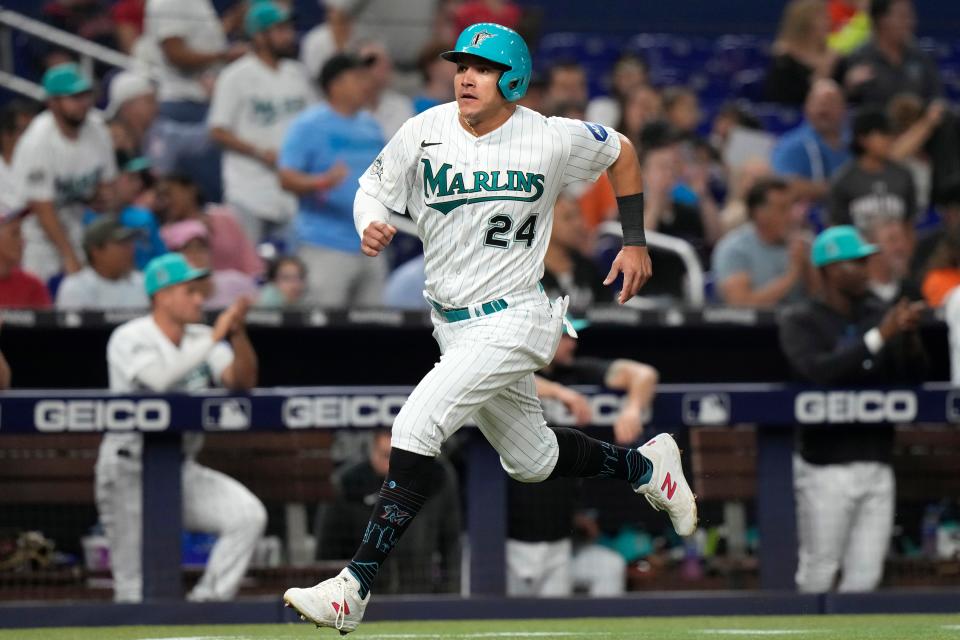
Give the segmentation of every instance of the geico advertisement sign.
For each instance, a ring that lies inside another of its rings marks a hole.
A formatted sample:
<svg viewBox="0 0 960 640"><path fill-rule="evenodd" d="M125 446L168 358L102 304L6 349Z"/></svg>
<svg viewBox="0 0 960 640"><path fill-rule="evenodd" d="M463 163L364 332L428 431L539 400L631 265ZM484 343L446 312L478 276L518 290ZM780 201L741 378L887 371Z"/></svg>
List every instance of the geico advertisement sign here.
<svg viewBox="0 0 960 640"><path fill-rule="evenodd" d="M353 427L390 427L408 397L404 395L358 395L344 396L292 397L283 402L282 419L285 426L290 429ZM612 394L600 394L588 398L593 418L590 423L595 426L609 426L613 424L623 402L620 396ZM575 424L575 419L561 403L547 400L543 403L547 421L552 425L565 426Z"/></svg>
<svg viewBox="0 0 960 640"><path fill-rule="evenodd" d="M909 391L899 391L817 392L811 391L799 393L795 401L795 417L800 424L857 422L866 423L905 423L915 421L918 403L916 393Z"/></svg>
<svg viewBox="0 0 960 640"><path fill-rule="evenodd" d="M283 402L282 419L285 426L290 429L352 427L390 427L406 400L408 396L394 395L380 396L368 395L345 396L292 397ZM595 426L608 426L613 424L621 407L622 397L612 394L602 394L588 397L593 417L591 424ZM561 403L547 400L543 403L547 421L553 425L563 426L575 424L575 419Z"/></svg>
<svg viewBox="0 0 960 640"><path fill-rule="evenodd" d="M408 397L404 395L356 395L348 396L292 397L283 402L282 413L283 424L290 429L312 428L359 427L390 427Z"/></svg>
<svg viewBox="0 0 960 640"><path fill-rule="evenodd" d="M111 400L51 400L39 400L34 409L34 423L37 430L41 432L159 431L167 429L170 423L170 407L167 401L160 399L128 400L123 399Z"/></svg>

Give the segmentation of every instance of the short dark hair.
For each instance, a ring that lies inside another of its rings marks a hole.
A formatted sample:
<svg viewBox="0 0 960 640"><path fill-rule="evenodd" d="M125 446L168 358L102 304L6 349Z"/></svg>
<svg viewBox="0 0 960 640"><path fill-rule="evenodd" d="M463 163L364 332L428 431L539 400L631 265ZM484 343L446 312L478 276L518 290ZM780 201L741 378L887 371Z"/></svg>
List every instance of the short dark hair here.
<svg viewBox="0 0 960 640"><path fill-rule="evenodd" d="M871 0L869 12L871 21L874 25L889 13L895 3L903 1L908 2L912 2L912 0Z"/></svg>
<svg viewBox="0 0 960 640"><path fill-rule="evenodd" d="M860 143L861 138L875 132L890 133L891 129L890 121L885 111L877 108L865 108L858 112L854 118L852 128L851 150L854 155L858 157L864 154L865 149Z"/></svg>
<svg viewBox="0 0 960 640"><path fill-rule="evenodd" d="M766 204L770 192L775 191L783 192L789 189L787 182L782 179L774 177L760 178L748 191L746 197L746 204L749 216L752 219L757 208Z"/></svg>
<svg viewBox="0 0 960 640"><path fill-rule="evenodd" d="M304 277L307 275L307 268L304 262L298 256L292 255L282 255L270 261L267 266L266 278L268 282L275 282L280 269L284 265L289 263L297 266Z"/></svg>
<svg viewBox="0 0 960 640"><path fill-rule="evenodd" d="M182 187L195 190L196 196L196 201L198 206L203 207L208 201L198 183L190 174L183 172L173 172L162 176L157 179L158 182L170 182Z"/></svg>
<svg viewBox="0 0 960 640"><path fill-rule="evenodd" d="M658 120L645 124L641 130L639 136L639 144L640 162L645 161L649 153L669 147L680 141L681 137L675 128L664 120Z"/></svg>

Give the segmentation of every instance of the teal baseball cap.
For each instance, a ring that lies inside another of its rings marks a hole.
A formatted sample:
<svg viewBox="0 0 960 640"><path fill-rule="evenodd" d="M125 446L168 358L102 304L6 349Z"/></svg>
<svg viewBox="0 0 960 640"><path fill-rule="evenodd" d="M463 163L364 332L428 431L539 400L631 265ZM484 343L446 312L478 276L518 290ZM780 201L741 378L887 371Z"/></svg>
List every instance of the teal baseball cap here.
<svg viewBox="0 0 960 640"><path fill-rule="evenodd" d="M811 248L811 259L815 267L820 267L837 262L862 259L878 252L876 245L866 243L855 227L848 225L842 225L829 228L820 233L815 239Z"/></svg>
<svg viewBox="0 0 960 640"><path fill-rule="evenodd" d="M183 255L179 253L171 252L155 258L146 265L144 272L144 279L147 296L152 296L159 290L178 284L195 280L209 276L210 272L204 269L198 269L191 266Z"/></svg>
<svg viewBox="0 0 960 640"><path fill-rule="evenodd" d="M289 11L285 8L271 1L260 1L253 3L247 12L245 19L245 29L248 35L252 36L262 32L276 25L290 20L291 16Z"/></svg>
<svg viewBox="0 0 960 640"><path fill-rule="evenodd" d="M64 63L50 68L44 74L42 80L42 86L48 98L71 96L87 92L92 90L92 83L83 73L76 63Z"/></svg>

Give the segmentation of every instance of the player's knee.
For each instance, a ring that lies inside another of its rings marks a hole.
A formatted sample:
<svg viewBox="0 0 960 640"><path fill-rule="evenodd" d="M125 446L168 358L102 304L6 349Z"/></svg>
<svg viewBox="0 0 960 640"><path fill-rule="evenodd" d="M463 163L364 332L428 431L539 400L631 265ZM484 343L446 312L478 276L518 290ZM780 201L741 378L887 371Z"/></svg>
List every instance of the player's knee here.
<svg viewBox="0 0 960 640"><path fill-rule="evenodd" d="M553 467L545 465L530 464L529 466L511 465L501 458L501 465L511 478L517 481L525 483L537 483L545 481L550 475Z"/></svg>
<svg viewBox="0 0 960 640"><path fill-rule="evenodd" d="M433 424L428 425L418 424L410 421L400 422L399 415L391 434L391 446L425 456L435 457L440 454L441 447L445 439L443 431L439 425Z"/></svg>
<svg viewBox="0 0 960 640"><path fill-rule="evenodd" d="M266 509L262 502L258 499L254 498L254 502L251 506L250 512L248 516L246 525L253 535L255 532L255 537L259 538L263 535L266 529L268 518Z"/></svg>

